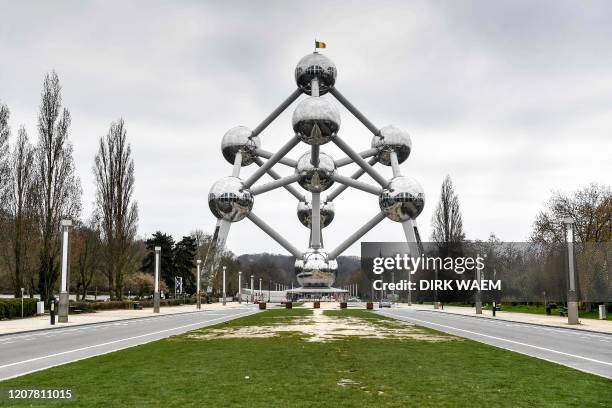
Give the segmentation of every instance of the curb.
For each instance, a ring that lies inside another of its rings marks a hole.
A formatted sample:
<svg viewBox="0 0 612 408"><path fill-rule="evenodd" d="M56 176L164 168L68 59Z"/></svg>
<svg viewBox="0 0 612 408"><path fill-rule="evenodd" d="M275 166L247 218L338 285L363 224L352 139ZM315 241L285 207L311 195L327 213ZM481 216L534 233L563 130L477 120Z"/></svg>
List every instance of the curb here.
<svg viewBox="0 0 612 408"><path fill-rule="evenodd" d="M495 318L491 316L479 315L481 316L473 315L469 315L457 313L441 311L420 309L415 311L422 312L426 312L441 313L449 315L461 316L480 319L486 319L490 320L515 323L535 326L542 327L563 329L576 331L590 333L594 333L612 336L612 333L589 329L575 327L571 327L551 325L529 322L525 322L514 320L503 319Z"/></svg>
<svg viewBox="0 0 612 408"><path fill-rule="evenodd" d="M0 333L0 337L12 335L16 335L52 330L64 329L68 328L86 326L104 324L115 322L141 319L148 318L156 318L170 316L175 315L179 315L197 313L202 313L206 310L201 310L199 311L189 311L169 314L145 316L137 317L131 317L120 319L85 323L69 325L70 326L58 326L57 324L53 327L44 328L19 331L7 333Z"/></svg>

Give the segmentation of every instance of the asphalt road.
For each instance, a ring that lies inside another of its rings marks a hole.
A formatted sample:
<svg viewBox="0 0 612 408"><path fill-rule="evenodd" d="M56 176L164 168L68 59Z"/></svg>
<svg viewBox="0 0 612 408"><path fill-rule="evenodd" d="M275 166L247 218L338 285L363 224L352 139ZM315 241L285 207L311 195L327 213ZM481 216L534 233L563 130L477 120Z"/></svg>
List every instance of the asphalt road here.
<svg viewBox="0 0 612 408"><path fill-rule="evenodd" d="M404 309L397 309L378 311L383 315L410 322L433 329L546 360L608 378L612 378L612 335L593 333L583 331L552 327L548 327L490 319L455 315L433 311Z"/></svg>
<svg viewBox="0 0 612 408"><path fill-rule="evenodd" d="M252 305L239 308L230 308L223 310L206 311L150 317L80 326L76 326L0 336L0 381L44 369L146 343L199 328L213 325L258 312Z"/></svg>

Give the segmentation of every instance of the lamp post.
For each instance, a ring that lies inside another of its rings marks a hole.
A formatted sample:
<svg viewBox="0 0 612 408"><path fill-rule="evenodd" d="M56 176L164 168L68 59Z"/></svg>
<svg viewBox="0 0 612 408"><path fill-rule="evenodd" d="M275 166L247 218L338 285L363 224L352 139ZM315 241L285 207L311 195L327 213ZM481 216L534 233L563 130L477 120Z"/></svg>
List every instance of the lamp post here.
<svg viewBox="0 0 612 408"><path fill-rule="evenodd" d="M259 299L261 302L262 296L262 278L259 278Z"/></svg>
<svg viewBox="0 0 612 408"><path fill-rule="evenodd" d="M226 303L226 266L223 266L223 282L222 280L223 286L223 304L225 307Z"/></svg>
<svg viewBox="0 0 612 408"><path fill-rule="evenodd" d="M242 293L241 278L242 273L240 270L238 273L238 283L239 293L238 291L239 304L243 303L242 302L242 298L241 293Z"/></svg>
<svg viewBox="0 0 612 408"><path fill-rule="evenodd" d="M160 313L160 293L159 289L160 275L161 250L161 246L156 246L154 250L155 250L155 265L154 298L154 302L153 313Z"/></svg>
<svg viewBox="0 0 612 408"><path fill-rule="evenodd" d="M481 275L482 273L481 268L477 266L476 269L476 279L478 283L475 302L476 314L482 314L482 304L481 283ZM479 254L477 254L477 259L479 256Z"/></svg>
<svg viewBox="0 0 612 408"><path fill-rule="evenodd" d="M252 273L250 277L251 279L250 289L251 299L251 303L254 303L255 299L254 290L254 276Z"/></svg>
<svg viewBox="0 0 612 408"><path fill-rule="evenodd" d="M201 309L201 265L202 261L198 259L197 262L197 294L196 298L197 304L197 309Z"/></svg>
<svg viewBox="0 0 612 408"><path fill-rule="evenodd" d="M21 291L21 317L23 320L24 316L24 289L22 286Z"/></svg>
<svg viewBox="0 0 612 408"><path fill-rule="evenodd" d="M568 324L579 324L577 296L577 292L575 270L574 237L574 228L575 220L571 217L567 217L561 220L565 225L565 236L567 244L568 260L568 285L567 308Z"/></svg>
<svg viewBox="0 0 612 408"><path fill-rule="evenodd" d="M62 253L61 274L58 316L58 322L63 323L68 323L69 299L69 273L70 265L69 261L70 247L69 235L72 224L72 220L61 220L62 236Z"/></svg>

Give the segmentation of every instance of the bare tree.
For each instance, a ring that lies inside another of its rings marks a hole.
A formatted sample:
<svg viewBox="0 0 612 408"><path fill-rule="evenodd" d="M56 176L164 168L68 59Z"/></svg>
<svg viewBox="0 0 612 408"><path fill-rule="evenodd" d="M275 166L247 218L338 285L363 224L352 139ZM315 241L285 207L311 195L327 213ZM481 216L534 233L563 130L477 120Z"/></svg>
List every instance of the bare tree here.
<svg viewBox="0 0 612 408"><path fill-rule="evenodd" d="M464 241L465 237L459 203L458 197L454 190L451 178L447 175L442 184L440 200L432 218L432 241L440 243L458 243Z"/></svg>
<svg viewBox="0 0 612 408"><path fill-rule="evenodd" d="M71 245L72 269L75 273L71 274L74 279L76 287L76 295L78 301L79 299L85 300L89 288L92 284L96 275L100 268L101 258L99 254L101 249L100 234L96 227L95 219L90 226L79 223L77 224L72 235Z"/></svg>
<svg viewBox="0 0 612 408"><path fill-rule="evenodd" d="M52 294L59 272L58 257L60 249L59 244L59 223L62 218L77 219L80 212L80 203L81 193L80 182L76 176L72 154L72 146L68 139L68 129L70 125L70 115L67 109L62 109L61 87L56 72L50 72L44 78L38 122L39 138L35 156L37 217L39 221L39 227L41 239L39 278L38 286L42 300L47 300Z"/></svg>
<svg viewBox="0 0 612 408"><path fill-rule="evenodd" d="M122 299L123 294L123 286L125 274L135 267L133 246L137 228L138 214L137 203L133 200L134 186L134 164L129 143L127 143L126 133L123 118L117 122L113 122L106 136L100 138L98 152L95 157L94 172L97 188L96 208L100 222L100 227L105 254L104 270L108 278L112 298Z"/></svg>
<svg viewBox="0 0 612 408"><path fill-rule="evenodd" d="M532 242L547 244L551 244L565 242L564 227L560 219L570 216L576 221L575 227L576 241L581 242L609 242L612 238L612 191L610 187L593 183L571 194L566 194L556 191L546 204L546 208L538 214L533 225L533 230L530 238Z"/></svg>
<svg viewBox="0 0 612 408"><path fill-rule="evenodd" d="M23 125L19 130L17 139L10 159L10 178L6 197L7 207L7 239L8 247L4 257L11 272L13 291L16 297L20 295L20 288L28 286L28 292L32 293L34 288L27 284L33 277L36 239L35 226L35 212L33 199L34 173L33 165L34 159L34 149L30 143L25 129Z"/></svg>
<svg viewBox="0 0 612 408"><path fill-rule="evenodd" d="M4 209L2 203L6 203L5 202L10 175L9 152L9 144L10 128L8 122L10 116L10 112L8 108L5 104L0 103L0 211Z"/></svg>

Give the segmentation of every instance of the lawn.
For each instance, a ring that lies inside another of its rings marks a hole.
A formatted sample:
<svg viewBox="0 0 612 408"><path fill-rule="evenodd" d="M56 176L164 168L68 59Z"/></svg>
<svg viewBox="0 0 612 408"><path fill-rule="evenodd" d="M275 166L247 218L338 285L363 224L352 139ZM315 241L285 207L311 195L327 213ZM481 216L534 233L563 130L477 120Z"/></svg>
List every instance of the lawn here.
<svg viewBox="0 0 612 408"><path fill-rule="evenodd" d="M415 406L448 407L456 406L487 407L577 406L584 407L609 406L612 396L612 381L555 364L422 328L415 328L364 310L326 311L322 317L328 321L347 322L359 330L358 322L365 327L373 325L381 331L415 330L419 336L429 336L439 341L424 341L414 337L377 339L354 336L326 342L311 341L299 328L312 327L313 311L305 308L270 310L226 323L137 347L85 360L2 382L1 387L73 388L77 398L66 407L168 407L172 406L325 407ZM278 334L264 331L254 338L229 338L219 334L255 330L262 326L272 328L288 325L296 329ZM47 403L26 406L60 406Z"/></svg>
<svg viewBox="0 0 612 408"><path fill-rule="evenodd" d="M546 311L543 305L533 305L519 304L515 305L509 304L502 304L502 311L523 313L540 314L545 314ZM579 317L589 319L599 319L599 313L597 309L586 312L588 311L579 310ZM559 316L559 312L558 309L552 309L552 315ZM606 317L607 320L612 320L612 314L608 313ZM487 305L482 308L487 310L491 310L491 305Z"/></svg>

